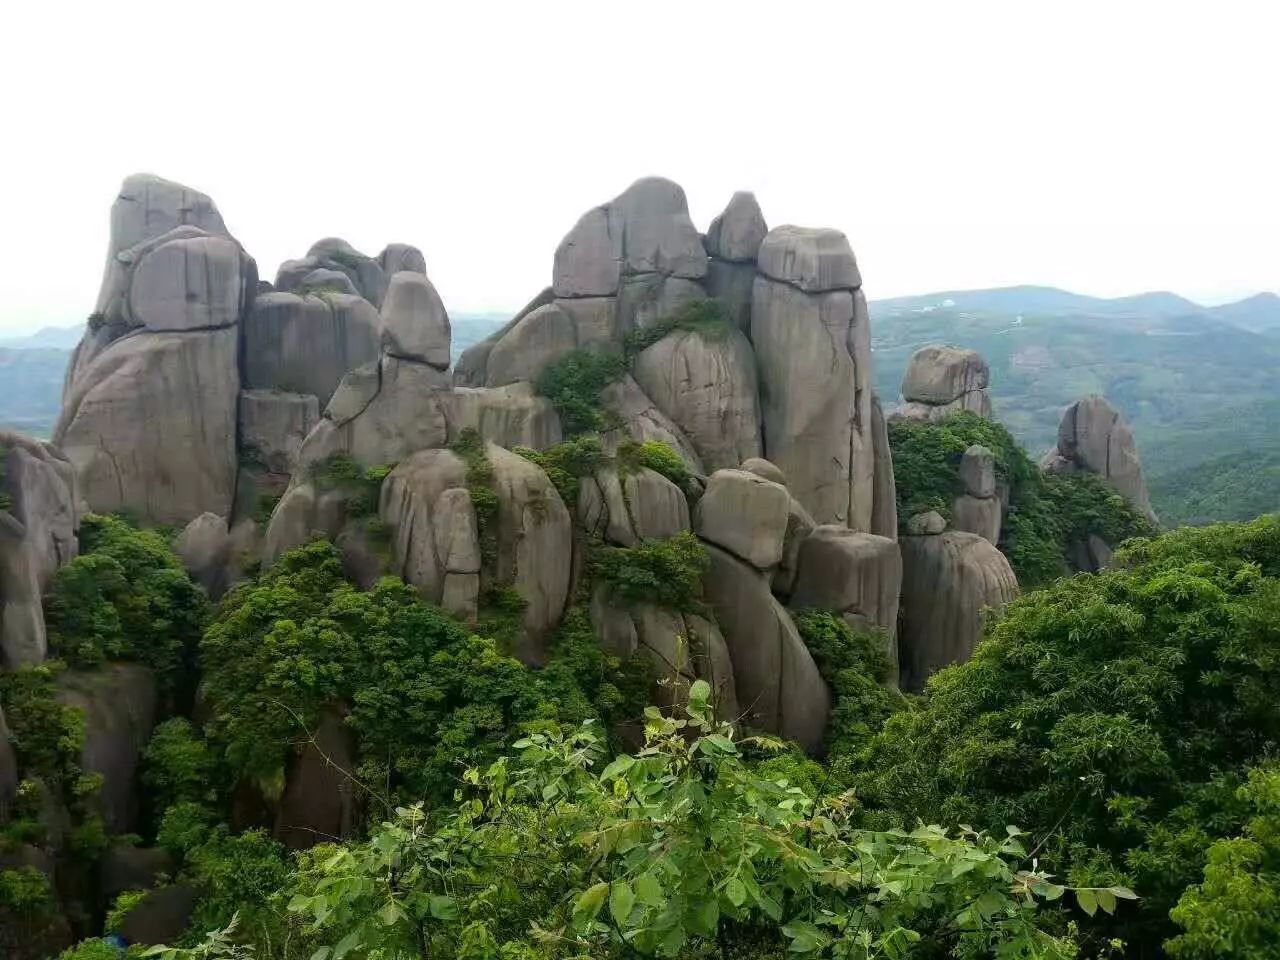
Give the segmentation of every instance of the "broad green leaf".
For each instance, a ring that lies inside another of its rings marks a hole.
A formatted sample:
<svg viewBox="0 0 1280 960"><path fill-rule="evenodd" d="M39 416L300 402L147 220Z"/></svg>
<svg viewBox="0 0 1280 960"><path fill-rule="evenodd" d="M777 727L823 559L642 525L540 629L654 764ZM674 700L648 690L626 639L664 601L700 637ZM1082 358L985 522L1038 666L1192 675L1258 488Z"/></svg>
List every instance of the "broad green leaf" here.
<svg viewBox="0 0 1280 960"><path fill-rule="evenodd" d="M1108 889L1100 889L1095 892L1095 896L1099 905L1103 911L1110 915L1114 914L1116 907L1116 898L1112 892Z"/></svg>
<svg viewBox="0 0 1280 960"><path fill-rule="evenodd" d="M1114 886L1107 889L1111 894L1116 897L1121 899L1132 900L1138 899L1137 894L1127 887L1119 886Z"/></svg>
<svg viewBox="0 0 1280 960"><path fill-rule="evenodd" d="M582 893L576 902L573 909L574 916L579 922L591 920L597 916L609 893L609 883L601 881L595 884Z"/></svg>
<svg viewBox="0 0 1280 960"><path fill-rule="evenodd" d="M1097 900L1093 892L1088 889L1080 889L1076 891L1076 896L1080 907L1087 915L1092 916L1096 913L1097 907Z"/></svg>
<svg viewBox="0 0 1280 960"><path fill-rule="evenodd" d="M635 757L625 754L618 757L605 768L600 775L601 781L607 781L623 775L635 765L637 761Z"/></svg>
<svg viewBox="0 0 1280 960"><path fill-rule="evenodd" d="M636 896L630 884L625 881L614 881L611 886L609 901L610 913L620 928L626 925L636 901Z"/></svg>
<svg viewBox="0 0 1280 960"><path fill-rule="evenodd" d="M726 897L734 907L740 907L745 903L747 896L747 891L742 881L736 876L729 878L724 888L724 892Z"/></svg>
<svg viewBox="0 0 1280 960"><path fill-rule="evenodd" d="M339 960L360 944L360 935L358 931L353 931L342 938L334 948L333 953L334 960Z"/></svg>
<svg viewBox="0 0 1280 960"><path fill-rule="evenodd" d="M655 908L660 908L665 904L666 900L659 881L652 873L644 873L635 881L635 891L640 902Z"/></svg>
<svg viewBox="0 0 1280 960"><path fill-rule="evenodd" d="M458 908L456 903L452 898L441 895L432 895L429 900L429 910L432 917L439 920L447 921L456 919L458 915Z"/></svg>
<svg viewBox="0 0 1280 960"><path fill-rule="evenodd" d="M331 948L328 946L323 946L316 950L311 956L310 960L327 960L331 952ZM149 951L146 955L150 955Z"/></svg>

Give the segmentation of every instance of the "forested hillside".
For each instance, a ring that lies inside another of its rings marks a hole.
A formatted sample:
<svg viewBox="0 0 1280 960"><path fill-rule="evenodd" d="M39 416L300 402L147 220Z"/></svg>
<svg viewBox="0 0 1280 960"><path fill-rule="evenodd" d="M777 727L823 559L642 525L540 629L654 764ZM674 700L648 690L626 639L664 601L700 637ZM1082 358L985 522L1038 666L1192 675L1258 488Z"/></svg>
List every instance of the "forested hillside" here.
<svg viewBox="0 0 1280 960"><path fill-rule="evenodd" d="M1101 301L1033 287L975 293L972 306L960 293L871 303L877 388L883 398L896 397L906 361L918 346L934 341L977 349L990 364L992 400L999 418L1036 455L1053 444L1060 411L1078 395L1093 393L1104 395L1122 411L1134 429L1151 484L1157 514L1173 523L1249 518L1260 503L1271 509L1280 504L1280 486L1263 468L1252 472L1247 465L1280 453L1280 431L1274 427L1280 386L1280 338L1254 333L1217 318L1228 310L1180 312L1168 295ZM1217 479L1215 465L1238 462L1244 466ZM1211 483L1213 495L1203 499L1197 491ZM1066 312L1039 312L1036 307Z"/></svg>

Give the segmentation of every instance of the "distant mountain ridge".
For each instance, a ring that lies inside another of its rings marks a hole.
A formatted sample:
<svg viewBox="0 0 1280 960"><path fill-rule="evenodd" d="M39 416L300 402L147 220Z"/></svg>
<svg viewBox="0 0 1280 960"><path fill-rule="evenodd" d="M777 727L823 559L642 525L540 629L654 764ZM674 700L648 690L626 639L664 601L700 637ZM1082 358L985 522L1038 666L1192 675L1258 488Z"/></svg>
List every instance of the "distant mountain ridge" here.
<svg viewBox="0 0 1280 960"><path fill-rule="evenodd" d="M957 290L874 300L869 305L873 316L886 316L943 309L977 313L1055 315L1130 318L1150 321L1199 316L1214 318L1252 332L1280 331L1280 295L1266 291L1233 303L1207 307L1172 292L1156 291L1115 298L1094 297L1047 286L1022 285L974 290Z"/></svg>

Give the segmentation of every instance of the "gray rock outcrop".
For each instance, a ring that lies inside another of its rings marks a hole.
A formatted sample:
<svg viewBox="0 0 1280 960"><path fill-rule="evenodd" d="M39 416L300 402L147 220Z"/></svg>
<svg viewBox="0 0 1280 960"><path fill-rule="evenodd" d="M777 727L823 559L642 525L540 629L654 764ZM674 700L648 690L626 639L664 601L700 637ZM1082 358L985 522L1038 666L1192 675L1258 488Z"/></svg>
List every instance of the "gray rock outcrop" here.
<svg viewBox="0 0 1280 960"><path fill-rule="evenodd" d="M690 528L690 513L684 492L668 479L652 470L607 466L582 479L577 504L578 523L589 533L598 535L607 542L618 546L631 547L646 539L666 539Z"/></svg>
<svg viewBox="0 0 1280 960"><path fill-rule="evenodd" d="M636 381L648 397L685 433L707 470L737 467L742 461L761 456L761 437L755 357L747 338L734 328L719 335L678 329L641 352L635 359L632 371Z"/></svg>
<svg viewBox="0 0 1280 960"><path fill-rule="evenodd" d="M449 318L438 292L423 272L400 271L390 277L381 308L382 345L388 354L427 363L443 371L449 367L451 330Z"/></svg>
<svg viewBox="0 0 1280 960"><path fill-rule="evenodd" d="M928 677L944 666L969 660L981 634L987 609L999 610L1017 595L1018 584L1005 556L983 537L957 530L900 537L902 555L901 632L898 640L902 688L915 693L923 689ZM936 523L921 524L914 530L937 530Z"/></svg>
<svg viewBox="0 0 1280 960"><path fill-rule="evenodd" d="M967 448L962 455L959 467L959 475L965 491L952 502L952 527L957 530L977 534L993 544L998 543L1003 519L1003 507L997 491L994 453L984 446L976 444Z"/></svg>
<svg viewBox="0 0 1280 960"><path fill-rule="evenodd" d="M823 525L814 528L799 546L798 569L790 604L795 609L817 609L838 613L855 629L880 631L885 639L885 652L891 665L891 678L896 680L899 654L896 634L900 593L902 585L903 561L896 541L869 533L854 531L839 525Z"/></svg>
<svg viewBox="0 0 1280 960"><path fill-rule="evenodd" d="M754 281L751 326L761 388L764 454L787 475L790 490L818 523L839 523L862 531L870 528L874 491L874 458L871 405L869 324L857 263L845 237L837 232L785 226L771 230L759 249L758 275Z"/></svg>
<svg viewBox="0 0 1280 960"><path fill-rule="evenodd" d="M318 843L342 839L352 835L358 825L358 793L355 780L356 746L352 731L345 724L341 710L331 708L324 711L315 730L307 732L309 738L295 745L286 774L285 787L277 812L274 827L274 836L290 849L306 849Z"/></svg>
<svg viewBox="0 0 1280 960"><path fill-rule="evenodd" d="M771 594L768 576L714 545L707 547L711 563L704 584L706 597L714 612L732 661L737 702L745 721L797 741L805 750L816 754L821 748L830 706L830 692L787 611Z"/></svg>
<svg viewBox="0 0 1280 960"><path fill-rule="evenodd" d="M782 559L790 509L790 498L786 488L747 471L726 468L712 474L694 512L694 528L699 537L722 548L761 571L775 567Z"/></svg>
<svg viewBox="0 0 1280 960"><path fill-rule="evenodd" d="M229 586L229 569L231 542L226 519L215 514L204 513L192 520L173 541L174 553L181 559L192 580L201 585L211 599L219 599Z"/></svg>
<svg viewBox="0 0 1280 960"><path fill-rule="evenodd" d="M379 357L380 321L377 310L364 297L343 293L298 294L293 292L274 292L257 297L244 324L244 385L246 389L267 389L314 395L323 409L347 372Z"/></svg>
<svg viewBox="0 0 1280 960"><path fill-rule="evenodd" d="M151 670L138 664L110 663L93 671L66 670L57 677L57 701L82 711L85 718L85 737L78 762L85 773L101 775L103 779L99 798L104 823L110 833L127 833L135 828L139 811L135 780L142 752L148 743L156 720L157 694L156 680Z"/></svg>
<svg viewBox="0 0 1280 960"><path fill-rule="evenodd" d="M1092 395L1075 402L1065 411L1059 426L1057 447L1047 455L1041 465L1043 469L1052 472L1086 472L1096 474L1125 497L1153 524L1158 522L1151 505L1133 432L1119 413L1104 397Z"/></svg>
<svg viewBox="0 0 1280 960"><path fill-rule="evenodd" d="M286 292L296 291L309 276L319 269L331 270L345 274L359 295L375 307L380 307L387 285L387 276L380 262L360 252L344 240L332 237L317 241L303 258L284 262L278 270L275 285L276 290Z"/></svg>
<svg viewBox="0 0 1280 960"><path fill-rule="evenodd" d="M909 419L936 421L956 412L967 411L990 418L992 409L987 389L989 382L989 369L985 360L974 350L945 345L928 345L918 349L912 356L905 371L901 389L904 405L894 412L894 416Z"/></svg>

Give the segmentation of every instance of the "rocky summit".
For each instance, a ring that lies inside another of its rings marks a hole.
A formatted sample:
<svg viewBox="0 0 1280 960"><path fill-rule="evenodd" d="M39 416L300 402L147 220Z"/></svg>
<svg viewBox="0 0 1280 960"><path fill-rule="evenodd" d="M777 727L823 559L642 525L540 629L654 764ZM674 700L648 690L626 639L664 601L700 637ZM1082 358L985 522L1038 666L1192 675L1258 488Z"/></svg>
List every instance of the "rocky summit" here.
<svg viewBox="0 0 1280 960"><path fill-rule="evenodd" d="M103 285L66 375L62 412L51 443L0 433L0 657L9 674L69 655L75 666L51 679L51 698L86 717L86 736L72 748L80 771L100 777L103 827L112 836L134 830L151 813L137 786L152 729L167 716L211 718L209 729L234 740L226 685L253 672L223 674L121 653L120 622L76 620L76 604L105 597L119 606L131 576L166 592L137 629L200 631L174 612L227 596L226 617L282 617L279 645L297 624L284 615L238 607L255 582L287 583L272 604L295 596L302 582L288 579L318 540L337 559L319 564L343 584L323 630L340 631L357 604L341 591L408 590L424 608L497 639L501 652L550 677L566 636L586 636L595 655L644 665L649 702L675 708L708 691L721 715L797 744L814 757L829 749L832 720L849 694L813 616L868 641L881 694L920 690L938 669L970 659L985 627L1019 592L1018 572L1045 558L1027 548L1037 506L1050 496L1035 485L1088 473L1154 523L1130 431L1113 408L1097 396L1068 409L1043 475L993 422L987 363L976 352L939 344L913 355L902 384L903 405L886 415L873 389L870 323L860 267L846 236L835 228L773 226L751 192L736 192L701 234L678 184L659 177L643 178L576 220L551 256L550 283L491 336L450 364L451 323L421 251L400 241L372 256L333 236L279 266L273 282L229 230L217 204L199 191L149 175L127 178L112 206ZM233 817L260 826L290 848L352 833L362 816L351 783L334 772L370 759L361 755L370 692L327 693L312 717L315 735L288 743L272 779L240 771ZM1119 533L1055 520L1049 564L1095 571L1108 563ZM181 884L152 891L129 916L144 943L184 928L195 895ZM0 735L0 817L35 788ZM167 854L114 850L111 870L150 887ZM110 513L144 527L146 564L136 566ZM618 720L620 736L636 736L634 718Z"/></svg>

